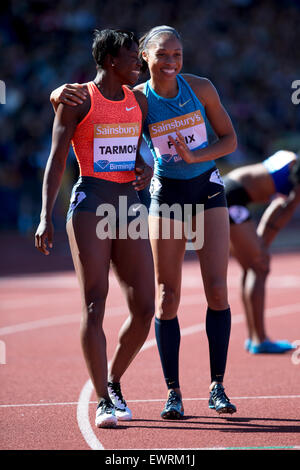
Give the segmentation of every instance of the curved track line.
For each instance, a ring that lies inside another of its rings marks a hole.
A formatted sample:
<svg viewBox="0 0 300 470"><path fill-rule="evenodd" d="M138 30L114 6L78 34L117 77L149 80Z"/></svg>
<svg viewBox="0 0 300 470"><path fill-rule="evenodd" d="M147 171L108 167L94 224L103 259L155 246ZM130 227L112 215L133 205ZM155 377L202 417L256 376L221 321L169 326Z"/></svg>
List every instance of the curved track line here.
<svg viewBox="0 0 300 470"><path fill-rule="evenodd" d="M80 394L77 409L77 421L81 432L86 442L87 442L91 449L96 450L105 450L101 443L97 438L92 429L89 420L89 404L92 392L93 392L93 385L90 379L89 379L84 386Z"/></svg>
<svg viewBox="0 0 300 470"><path fill-rule="evenodd" d="M92 428L89 419L89 402L93 390L93 386L90 378L85 384L80 394L77 411L77 420L80 429L86 442L92 450L97 450L101 449L104 450L103 444L99 441ZM300 308L300 304L294 304L292 305L282 306L271 308L266 311L267 316L271 317L275 316L286 315L286 314L298 312ZM186 336L201 331L205 331L205 322L181 329L181 336ZM156 345L156 339L152 339L147 341L146 341L140 352L148 349ZM244 314L232 316L232 323L241 323L244 319Z"/></svg>

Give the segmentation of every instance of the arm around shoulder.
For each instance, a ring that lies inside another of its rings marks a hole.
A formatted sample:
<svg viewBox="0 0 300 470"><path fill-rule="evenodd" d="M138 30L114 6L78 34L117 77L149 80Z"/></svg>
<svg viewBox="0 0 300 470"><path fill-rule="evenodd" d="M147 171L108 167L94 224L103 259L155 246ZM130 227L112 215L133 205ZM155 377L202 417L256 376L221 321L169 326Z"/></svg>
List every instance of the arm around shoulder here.
<svg viewBox="0 0 300 470"><path fill-rule="evenodd" d="M138 89L137 87L132 90L139 105L142 112L142 123L145 120L148 112L148 104L147 99L142 90L140 87Z"/></svg>
<svg viewBox="0 0 300 470"><path fill-rule="evenodd" d="M52 91L50 96L50 100L54 110L56 113L59 103L67 104L71 106L77 106L78 104L82 104L87 97L88 93L86 84L81 84L76 83L72 84L64 84Z"/></svg>

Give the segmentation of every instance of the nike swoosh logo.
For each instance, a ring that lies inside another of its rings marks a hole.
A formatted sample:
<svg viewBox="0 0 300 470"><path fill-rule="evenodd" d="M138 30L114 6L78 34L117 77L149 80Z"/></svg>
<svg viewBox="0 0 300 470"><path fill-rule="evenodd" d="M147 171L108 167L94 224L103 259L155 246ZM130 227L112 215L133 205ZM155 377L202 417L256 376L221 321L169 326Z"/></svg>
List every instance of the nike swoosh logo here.
<svg viewBox="0 0 300 470"><path fill-rule="evenodd" d="M142 205L140 204L134 207L132 207L132 211L135 212L137 212L139 210Z"/></svg>
<svg viewBox="0 0 300 470"><path fill-rule="evenodd" d="M137 106L135 106L128 108L126 106L126 111L130 111L136 107Z"/></svg>
<svg viewBox="0 0 300 470"><path fill-rule="evenodd" d="M208 199L210 199L216 196L222 192L220 191L212 195L208 195Z"/></svg>
<svg viewBox="0 0 300 470"><path fill-rule="evenodd" d="M190 101L192 100L190 99L188 100L187 101L183 103L179 103L180 108L181 107L183 107Z"/></svg>

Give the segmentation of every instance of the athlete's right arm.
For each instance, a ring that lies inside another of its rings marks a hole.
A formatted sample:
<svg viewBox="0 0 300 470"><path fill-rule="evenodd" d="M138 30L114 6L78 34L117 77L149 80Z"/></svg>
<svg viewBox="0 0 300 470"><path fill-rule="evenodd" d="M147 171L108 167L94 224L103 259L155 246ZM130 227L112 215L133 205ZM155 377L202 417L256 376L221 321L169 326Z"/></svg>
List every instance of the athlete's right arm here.
<svg viewBox="0 0 300 470"><path fill-rule="evenodd" d="M72 106L76 106L83 103L83 101L87 98L88 94L85 84L72 83L74 84L65 84L53 90L50 96L50 100L54 110L56 112L59 103L67 104Z"/></svg>
<svg viewBox="0 0 300 470"><path fill-rule="evenodd" d="M54 121L52 135L52 142L51 149L44 174L42 190L42 207L40 217L40 223L35 234L35 247L45 255L49 255L48 247L52 248L53 238L52 210L60 187L66 164L66 160L68 155L70 143L78 122L78 112L68 106L61 105L58 108Z"/></svg>

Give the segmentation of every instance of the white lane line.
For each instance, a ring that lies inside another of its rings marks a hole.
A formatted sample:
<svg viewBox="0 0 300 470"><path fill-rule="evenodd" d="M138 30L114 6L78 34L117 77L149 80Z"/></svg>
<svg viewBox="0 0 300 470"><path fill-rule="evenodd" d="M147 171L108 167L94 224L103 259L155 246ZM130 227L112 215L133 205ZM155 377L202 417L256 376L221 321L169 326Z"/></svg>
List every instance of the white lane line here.
<svg viewBox="0 0 300 470"><path fill-rule="evenodd" d="M78 405L79 409L77 416L79 427L86 441L92 449L104 448L98 440L93 431L90 425L88 415L88 404L84 406L83 403L89 403L93 390L92 382L89 379L83 388L84 393L84 397L80 396L80 400ZM80 315L66 315L64 316L49 318L0 328L0 335L6 335L39 328L78 322L80 319ZM271 317L276 316L299 312L300 308L300 304L294 304L292 305L274 307L266 311L266 315ZM181 305L192 305L202 303L203 298L197 295L191 296L182 296ZM205 324L201 323L181 330L182 336L196 333L205 329ZM107 314L113 316L127 313L125 307L112 307L107 310ZM156 339L146 341L141 351L156 346ZM232 315L232 323L241 323L244 319L244 314Z"/></svg>
<svg viewBox="0 0 300 470"><path fill-rule="evenodd" d="M94 432L89 421L88 410L88 405L85 403L81 405L80 400L78 406L80 409L80 413L77 413L77 418L79 427L86 442L92 450L97 450L100 448L104 449L103 444L99 441ZM300 304L296 304L288 306L290 305L271 308L266 312L270 317L274 316L285 315L289 313L293 313L299 311L300 307ZM181 336L189 335L201 331L205 331L205 323L201 323L193 326L181 329ZM86 403L90 400L93 390L93 386L90 378L85 384L83 388L84 392L84 396ZM156 345L156 339L152 339L145 342L144 346L140 349L143 351L148 349ZM232 317L232 323L241 323L244 319L244 315L236 315ZM82 397L82 392L79 396Z"/></svg>
<svg viewBox="0 0 300 470"><path fill-rule="evenodd" d="M72 323L76 323L80 321L80 314L76 314L72 315L67 315L47 318L13 325L0 328L0 336L8 335L20 332L32 330L47 327ZM266 316L275 316L300 312L300 303L285 306L273 307L266 310ZM186 305L201 305L206 303L205 299L198 295L185 295L187 296L182 296L180 308ZM107 308L106 313L107 316L111 316L128 315L128 311L126 306L117 306L113 307ZM243 313L238 315L232 315L232 323L239 322L244 318ZM231 294L231 300L235 297Z"/></svg>
<svg viewBox="0 0 300 470"><path fill-rule="evenodd" d="M234 400L242 400L257 399L261 400L262 399L299 399L300 395L281 395L277 396L248 396L236 397L232 396L231 399ZM159 402L163 401L163 403L166 399L165 397L163 398L158 399L132 400L127 400L127 402L137 403L142 402ZM184 401L207 401L209 397L201 398L203 397L193 398L186 398L185 396Z"/></svg>
<svg viewBox="0 0 300 470"><path fill-rule="evenodd" d="M48 327L70 323L79 322L80 317L77 313L73 315L67 315L55 317L47 318L39 320L17 324L0 328L0 336L4 335L8 335L20 332L28 331L37 329L45 327Z"/></svg>
<svg viewBox="0 0 300 470"><path fill-rule="evenodd" d="M32 321L4 327L0 328L0 336L5 335L42 328L65 324L74 323L80 322L80 312L79 314L67 315L62 316L50 317L44 319ZM118 316L124 314L128 314L126 306L124 307L119 306L108 308L106 313L110 316Z"/></svg>
<svg viewBox="0 0 300 470"><path fill-rule="evenodd" d="M64 274L42 274L38 276L33 275L10 277L0 277L0 292L3 288L3 291L11 288L14 292L18 289L26 288L26 290L32 289L35 290L38 288L47 289L56 289L60 290L71 289L78 289L79 285L75 273L71 272L68 272ZM274 274L269 275L268 286L269 289L277 288L294 288L299 286L300 282L300 274ZM190 267L186 266L187 274L183 276L182 283L182 288L198 288L202 286L200 268L196 276L189 273ZM231 268L229 265L228 285L230 288L235 287L240 287L241 279L241 273L231 273ZM109 282L110 286L119 286L118 282L114 274L110 272L109 277Z"/></svg>
<svg viewBox="0 0 300 470"><path fill-rule="evenodd" d="M56 292L52 294L35 294L31 296L15 298L5 299L0 300L0 306L2 311L14 310L18 310L28 308L40 308L45 305L52 305L52 306L63 303L64 306L66 303L66 298L68 295L72 297L72 301L74 301L74 297L75 291L71 290L73 291ZM78 296L79 302L80 302L79 294ZM76 291L77 294L79 293Z"/></svg>
<svg viewBox="0 0 300 470"><path fill-rule="evenodd" d="M43 407L54 406L52 407L61 406L76 406L81 402L80 401L76 402L63 402L31 403L9 404L0 404L0 408L12 408L35 407ZM300 395L281 395L277 396L243 396L231 397L232 400L260 400L281 399L279 400L288 399L300 399ZM127 403L150 403L165 402L166 398L146 399L135 399L127 400ZM183 401L207 401L209 397L197 397L191 398L185 397ZM97 401L86 401L84 395L81 401L82 403L91 404L97 404Z"/></svg>
<svg viewBox="0 0 300 470"><path fill-rule="evenodd" d="M49 327L59 325L71 323L75 323L80 321L80 312L79 314L50 317L43 319L31 321L4 327L0 328L0 336L5 335L13 334L19 332L32 330L45 327ZM119 306L111 307L107 308L105 314L109 317L113 316L128 315L128 309L125 303L124 306ZM191 295L189 296L182 296L182 305L195 305L204 303L207 301L199 295ZM23 305L21 300L19 305L20 309Z"/></svg>

